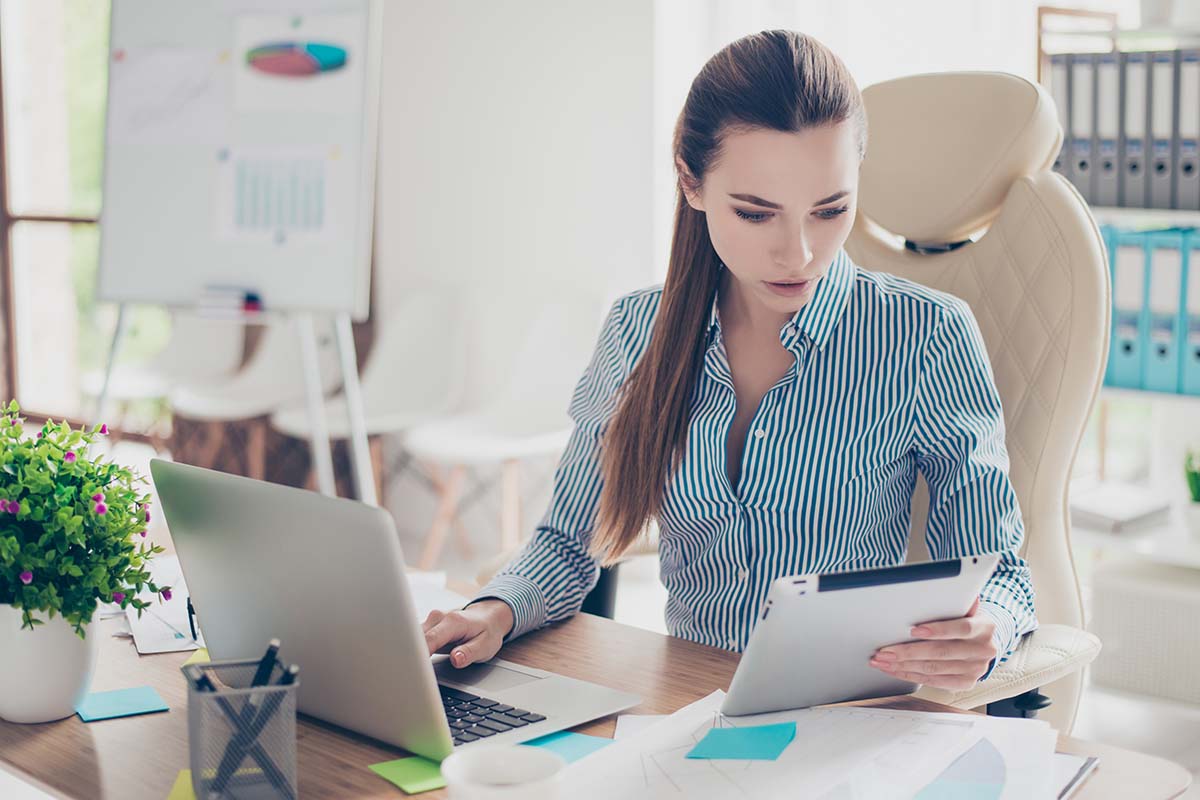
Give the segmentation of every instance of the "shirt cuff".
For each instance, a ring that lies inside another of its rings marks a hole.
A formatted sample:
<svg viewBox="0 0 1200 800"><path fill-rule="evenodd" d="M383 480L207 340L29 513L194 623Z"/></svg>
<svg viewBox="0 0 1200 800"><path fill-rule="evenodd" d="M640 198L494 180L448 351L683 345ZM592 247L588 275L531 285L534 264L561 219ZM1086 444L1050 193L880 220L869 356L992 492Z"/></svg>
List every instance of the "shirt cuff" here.
<svg viewBox="0 0 1200 800"><path fill-rule="evenodd" d="M514 617L513 629L503 639L504 644L526 633L541 627L545 624L547 615L544 595L537 584L525 577L511 573L497 575L466 605L468 606L485 599L498 599L509 605Z"/></svg>
<svg viewBox="0 0 1200 800"><path fill-rule="evenodd" d="M1003 606L990 601L980 600L979 612L985 614L994 622L995 628L992 639L997 649L997 655L990 663L984 674L980 677L979 682L985 680L994 672L995 667L1007 659L1015 645L1017 626L1014 616Z"/></svg>

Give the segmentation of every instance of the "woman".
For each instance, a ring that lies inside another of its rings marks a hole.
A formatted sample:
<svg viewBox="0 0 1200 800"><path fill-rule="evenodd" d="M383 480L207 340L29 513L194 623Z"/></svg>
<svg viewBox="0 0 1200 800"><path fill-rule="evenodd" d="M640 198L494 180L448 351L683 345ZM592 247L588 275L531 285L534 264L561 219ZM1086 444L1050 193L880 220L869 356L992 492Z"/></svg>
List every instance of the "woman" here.
<svg viewBox="0 0 1200 800"><path fill-rule="evenodd" d="M462 610L432 613L424 624L430 652L450 652L455 667L489 659L507 640L575 613L598 576L598 564L615 562L653 518L659 522L661 577L668 591L667 622L671 634L737 651L744 648L772 580L780 576L894 565L905 558L913 488L919 471L931 487L927 542L934 559L1001 552L999 565L967 617L916 626L912 642L879 649L870 665L900 678L950 690L966 689L987 674L1036 623L1029 569L1017 555L1024 529L1008 471L1001 406L978 328L966 304L946 294L855 266L842 249L855 217L858 169L866 147L866 120L859 91L841 61L810 36L771 30L736 41L710 59L693 83L673 137L680 191L666 285L629 294L614 304L569 408L576 427L556 474L552 505L528 545Z"/></svg>

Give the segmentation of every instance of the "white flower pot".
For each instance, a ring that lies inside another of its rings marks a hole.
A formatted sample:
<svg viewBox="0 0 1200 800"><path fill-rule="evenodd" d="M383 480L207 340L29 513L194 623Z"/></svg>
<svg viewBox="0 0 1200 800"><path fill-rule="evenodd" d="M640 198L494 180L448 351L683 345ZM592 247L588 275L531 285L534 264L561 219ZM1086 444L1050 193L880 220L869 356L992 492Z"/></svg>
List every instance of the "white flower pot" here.
<svg viewBox="0 0 1200 800"><path fill-rule="evenodd" d="M0 604L0 719L20 723L37 723L58 720L72 715L89 690L96 661L98 645L96 630L89 630L86 639L80 639L72 626L57 615L51 621L43 611L35 615L46 623L32 629L21 630L22 611L7 604Z"/></svg>

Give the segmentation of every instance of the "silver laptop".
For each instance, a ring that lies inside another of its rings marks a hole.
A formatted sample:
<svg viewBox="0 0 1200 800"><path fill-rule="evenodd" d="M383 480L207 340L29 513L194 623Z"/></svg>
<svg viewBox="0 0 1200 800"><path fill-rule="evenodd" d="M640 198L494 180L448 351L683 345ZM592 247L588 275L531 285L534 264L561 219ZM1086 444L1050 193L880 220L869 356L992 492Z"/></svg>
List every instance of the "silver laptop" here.
<svg viewBox="0 0 1200 800"><path fill-rule="evenodd" d="M384 510L353 501L157 459L151 461L151 474L212 659L260 657L271 637L281 639L280 659L300 666L299 708L303 713L439 761L456 748L525 741L638 705L639 696L497 659L458 671L442 656L430 657L413 604L398 536L391 516Z"/></svg>

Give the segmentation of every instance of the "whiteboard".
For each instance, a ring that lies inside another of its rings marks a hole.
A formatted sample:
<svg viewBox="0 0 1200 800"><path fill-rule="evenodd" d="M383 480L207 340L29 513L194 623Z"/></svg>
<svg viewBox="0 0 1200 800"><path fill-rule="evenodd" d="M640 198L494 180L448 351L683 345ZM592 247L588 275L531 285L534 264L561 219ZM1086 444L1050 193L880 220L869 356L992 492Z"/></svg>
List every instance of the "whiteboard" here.
<svg viewBox="0 0 1200 800"><path fill-rule="evenodd" d="M194 307L215 293L256 292L266 310L347 312L360 321L368 314L379 87L381 2L367 0L114 0L112 11L98 293L100 300Z"/></svg>

